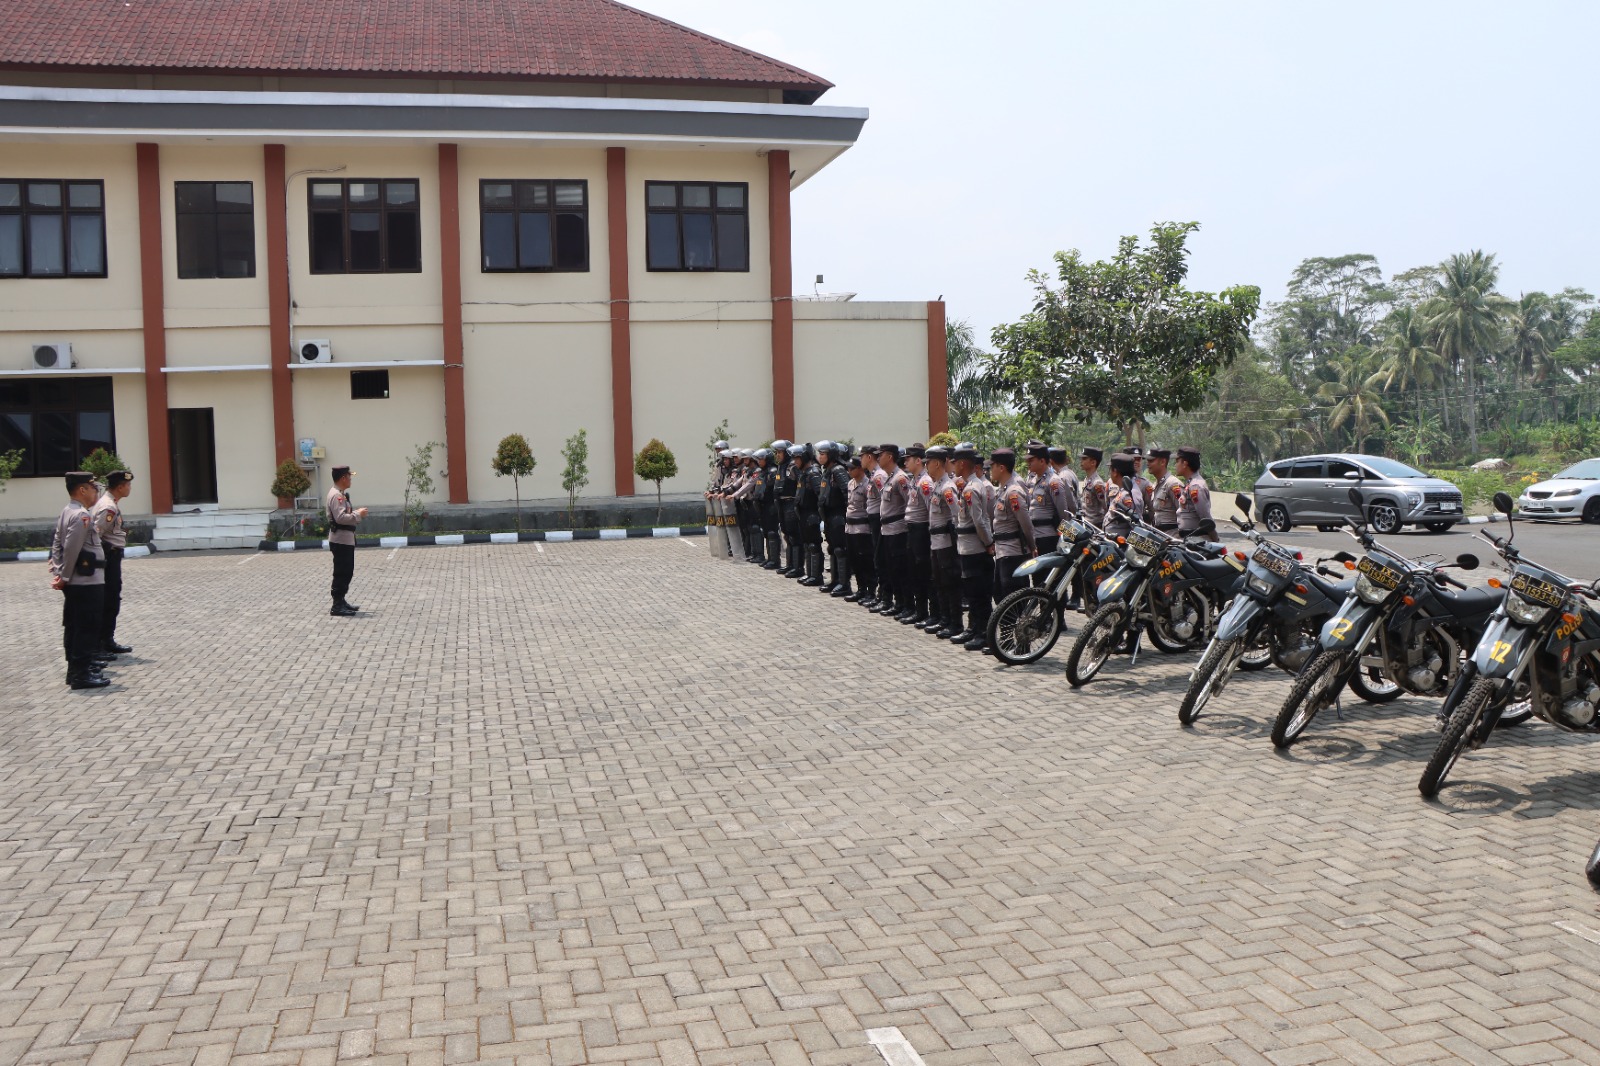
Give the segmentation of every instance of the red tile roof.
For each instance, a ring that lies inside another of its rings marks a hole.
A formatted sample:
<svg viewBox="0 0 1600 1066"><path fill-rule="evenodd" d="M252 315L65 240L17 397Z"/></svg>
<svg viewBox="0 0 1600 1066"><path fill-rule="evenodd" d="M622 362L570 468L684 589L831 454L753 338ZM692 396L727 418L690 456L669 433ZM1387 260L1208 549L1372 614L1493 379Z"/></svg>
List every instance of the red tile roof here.
<svg viewBox="0 0 1600 1066"><path fill-rule="evenodd" d="M4 0L3 28L0 32L0 68L91 70L125 72L296 74L359 74L375 76L633 82L789 89L809 101L832 84L800 69L611 0Z"/></svg>

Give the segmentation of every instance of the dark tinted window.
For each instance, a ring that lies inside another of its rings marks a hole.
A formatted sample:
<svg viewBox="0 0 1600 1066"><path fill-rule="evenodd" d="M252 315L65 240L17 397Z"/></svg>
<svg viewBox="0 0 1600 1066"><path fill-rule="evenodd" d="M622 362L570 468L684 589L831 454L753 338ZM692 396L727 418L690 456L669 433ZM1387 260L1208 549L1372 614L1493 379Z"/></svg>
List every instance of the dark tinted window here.
<svg viewBox="0 0 1600 1066"><path fill-rule="evenodd" d="M483 272L515 271L528 272L581 272L589 270L587 203L587 182L578 180L487 180L480 183L480 212Z"/></svg>
<svg viewBox="0 0 1600 1066"><path fill-rule="evenodd" d="M1289 477L1296 479L1315 479L1323 476L1323 461L1317 461L1299 461L1295 463Z"/></svg>
<svg viewBox="0 0 1600 1066"><path fill-rule="evenodd" d="M1331 479L1343 479L1347 473L1363 473L1360 467L1347 461L1337 460L1329 460L1327 466L1327 477Z"/></svg>
<svg viewBox="0 0 1600 1066"><path fill-rule="evenodd" d="M1290 477L1293 466L1293 462L1280 462L1269 467L1271 475L1282 480Z"/></svg>
<svg viewBox="0 0 1600 1066"><path fill-rule="evenodd" d="M106 277L105 226L102 182L94 181L30 180L0 179L0 277Z"/></svg>
<svg viewBox="0 0 1600 1066"><path fill-rule="evenodd" d="M389 395L389 370L357 370L350 373L351 400L372 399L387 399Z"/></svg>
<svg viewBox="0 0 1600 1066"><path fill-rule="evenodd" d="M647 263L649 270L672 271L749 271L748 225L748 187L745 183L669 182L647 182L646 187L647 227Z"/></svg>
<svg viewBox="0 0 1600 1066"><path fill-rule="evenodd" d="M411 179L356 179L348 181L311 180L308 184L312 273L420 272L421 234L418 181Z"/></svg>
<svg viewBox="0 0 1600 1066"><path fill-rule="evenodd" d="M255 276L253 206L253 188L249 182L177 182L176 187L176 213L178 272L180 278L242 278Z"/></svg>
<svg viewBox="0 0 1600 1066"><path fill-rule="evenodd" d="M115 452L115 440L111 377L88 377L84 378L40 378L22 381L9 381L0 387L0 451L20 450L24 453L15 477L58 476L82 467L84 459L98 447Z"/></svg>

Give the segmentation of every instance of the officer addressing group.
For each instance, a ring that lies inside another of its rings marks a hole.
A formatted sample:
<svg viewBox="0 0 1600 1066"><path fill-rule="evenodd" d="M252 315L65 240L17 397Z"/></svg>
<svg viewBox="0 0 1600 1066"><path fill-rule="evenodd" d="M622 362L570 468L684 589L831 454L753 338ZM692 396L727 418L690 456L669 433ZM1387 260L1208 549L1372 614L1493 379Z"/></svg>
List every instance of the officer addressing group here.
<svg viewBox="0 0 1600 1066"><path fill-rule="evenodd" d="M355 529L368 512L367 507L352 508L348 494L354 476L349 466L333 466L332 473L334 483L327 496L326 507L329 524L329 544L333 559L333 577L331 589L333 604L329 613L333 616L348 616L356 614L360 608L347 601L346 596L353 578L356 543Z"/></svg>

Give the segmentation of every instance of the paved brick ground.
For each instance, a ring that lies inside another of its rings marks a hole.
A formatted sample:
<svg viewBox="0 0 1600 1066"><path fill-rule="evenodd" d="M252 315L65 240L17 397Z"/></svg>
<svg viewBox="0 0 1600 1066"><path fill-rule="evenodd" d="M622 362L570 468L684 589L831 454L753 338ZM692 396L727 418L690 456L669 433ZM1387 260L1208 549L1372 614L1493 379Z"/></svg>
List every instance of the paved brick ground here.
<svg viewBox="0 0 1600 1066"><path fill-rule="evenodd" d="M896 1027L928 1063L1600 1062L1600 913L1579 869L1600 828L1593 748L1535 725L1467 760L1439 805L1422 803L1413 786L1433 737L1426 708L1411 700L1318 725L1290 758L1272 753L1263 722L1287 689L1280 677L1248 677L1229 691L1234 704L1184 733L1174 719L1186 661L1155 659L1073 695L1060 678L1061 656L1012 672L743 565L713 564L701 540L363 552L358 564L359 621L325 616L326 555L161 557L130 564L126 632L139 656L104 693L70 695L61 685L55 600L36 565L0 568L0 805L0 1063L880 1063L866 1030Z"/></svg>

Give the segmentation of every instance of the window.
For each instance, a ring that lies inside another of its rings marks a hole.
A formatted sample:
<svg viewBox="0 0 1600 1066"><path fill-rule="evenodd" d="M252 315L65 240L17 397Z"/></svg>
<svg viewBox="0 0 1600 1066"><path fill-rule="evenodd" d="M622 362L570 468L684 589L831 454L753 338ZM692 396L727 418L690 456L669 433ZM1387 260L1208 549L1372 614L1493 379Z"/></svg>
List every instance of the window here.
<svg viewBox="0 0 1600 1066"><path fill-rule="evenodd" d="M653 271L749 271L747 183L647 182L647 267Z"/></svg>
<svg viewBox="0 0 1600 1066"><path fill-rule="evenodd" d="M1360 467L1355 464L1341 460L1329 460L1327 467L1327 478L1331 480L1343 480L1347 474L1356 474L1366 476Z"/></svg>
<svg viewBox="0 0 1600 1066"><path fill-rule="evenodd" d="M1316 479L1323 477L1323 462L1319 460L1302 460L1296 462L1289 476L1294 479Z"/></svg>
<svg viewBox="0 0 1600 1066"><path fill-rule="evenodd" d="M103 182L97 181L28 180L0 179L0 277L106 277L106 266Z"/></svg>
<svg viewBox="0 0 1600 1066"><path fill-rule="evenodd" d="M417 180L359 179L347 181L309 181L311 274L420 272L420 224Z"/></svg>
<svg viewBox="0 0 1600 1066"><path fill-rule="evenodd" d="M589 270L586 181L484 181L480 185L482 271L487 272L581 272Z"/></svg>
<svg viewBox="0 0 1600 1066"><path fill-rule="evenodd" d="M1281 462L1270 466L1270 473L1275 477L1279 479L1287 479L1292 476L1293 462Z"/></svg>
<svg viewBox="0 0 1600 1066"><path fill-rule="evenodd" d="M246 278L255 276L254 245L253 192L250 182L176 182L177 259L179 278Z"/></svg>
<svg viewBox="0 0 1600 1066"><path fill-rule="evenodd" d="M96 447L115 452L111 377L82 378L0 379L0 453L20 448L24 453L15 477L57 476L82 467L82 462Z"/></svg>
<svg viewBox="0 0 1600 1066"><path fill-rule="evenodd" d="M389 370L357 370L350 372L351 400L374 399L389 399Z"/></svg>

